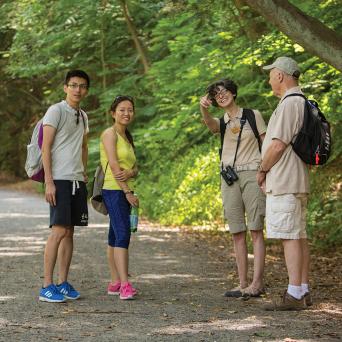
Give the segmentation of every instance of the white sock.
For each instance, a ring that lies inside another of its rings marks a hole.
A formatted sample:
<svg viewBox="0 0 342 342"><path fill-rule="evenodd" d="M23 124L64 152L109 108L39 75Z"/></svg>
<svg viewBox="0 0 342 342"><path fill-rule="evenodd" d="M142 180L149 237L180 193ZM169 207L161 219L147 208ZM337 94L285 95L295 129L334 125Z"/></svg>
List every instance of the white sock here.
<svg viewBox="0 0 342 342"><path fill-rule="evenodd" d="M309 284L301 284L302 292L303 295L309 292Z"/></svg>
<svg viewBox="0 0 342 342"><path fill-rule="evenodd" d="M301 299L303 295L302 294L302 286L298 286L290 285L289 283L288 288L287 292L290 294L290 295L299 300L300 299Z"/></svg>

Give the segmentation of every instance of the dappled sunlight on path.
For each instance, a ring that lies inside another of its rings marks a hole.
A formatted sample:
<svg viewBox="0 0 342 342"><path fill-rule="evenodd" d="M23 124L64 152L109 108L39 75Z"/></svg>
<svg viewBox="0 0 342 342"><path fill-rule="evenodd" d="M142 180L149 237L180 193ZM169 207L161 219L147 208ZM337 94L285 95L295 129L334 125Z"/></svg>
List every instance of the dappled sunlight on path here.
<svg viewBox="0 0 342 342"><path fill-rule="evenodd" d="M130 279L140 292L134 301L122 301L116 296L108 296L106 292L109 276L106 258L106 249L108 218L90 210L90 227L76 227L75 232L75 248L70 274L70 281L81 293L81 298L75 302L69 301L63 304L40 303L37 299L43 276L43 255L46 239L49 233L48 222L48 207L42 197L0 190L1 205L0 210L0 317L1 341L27 340L42 341L52 340L83 341L272 341L313 341L319 338L339 337L336 333L341 326L341 293L336 291L333 299L324 291L326 297L318 299L312 310L295 313L266 313L261 308L266 298L247 300L223 298L224 291L236 285L237 280L233 251L230 240L222 231L215 234L207 232L207 228L186 229L178 227L166 227L142 221L137 233L132 235L130 250ZM271 294L279 292L286 281L286 274L279 250L271 246L271 254L266 257L266 284ZM316 294L334 282L333 278L315 276L314 281ZM316 258L319 262L320 267L338 271L338 260ZM253 257L250 253L249 259L252 266Z"/></svg>
<svg viewBox="0 0 342 342"><path fill-rule="evenodd" d="M250 330L256 328L267 327L264 323L259 320L255 318L247 318L240 320L233 319L219 320L215 320L204 322L195 322L187 324L181 325L169 326L165 328L155 330L155 333L169 335L192 334L197 334L202 332L211 331L239 331Z"/></svg>

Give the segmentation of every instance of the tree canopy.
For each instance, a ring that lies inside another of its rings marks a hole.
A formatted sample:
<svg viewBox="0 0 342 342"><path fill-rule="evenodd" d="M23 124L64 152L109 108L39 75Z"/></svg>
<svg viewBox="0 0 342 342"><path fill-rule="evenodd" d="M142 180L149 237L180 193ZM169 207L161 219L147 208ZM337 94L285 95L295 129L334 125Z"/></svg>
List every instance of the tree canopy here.
<svg viewBox="0 0 342 342"><path fill-rule="evenodd" d="M64 74L71 68L82 68L91 75L91 90L84 106L90 116L90 176L98 161L99 133L112 122L108 111L110 104L117 94L130 94L136 99L136 119L132 131L136 142L140 171L138 186L143 212L148 218L168 224L222 224L222 208L219 191L218 162L218 139L210 134L201 121L199 100L208 84L217 79L227 77L234 79L239 85L238 104L259 109L267 121L278 101L272 94L262 67L282 55L293 57L298 61L302 71L301 82L304 92L317 100L332 125L334 149L328 166L311 170L313 195L310 204L309 220L312 234L317 242L324 240L331 244L341 241L341 171L338 166L341 161L341 103L342 83L340 70L341 56L334 53L341 50L342 10L339 0L305 1L249 1L237 0L197 1L103 0L99 1L85 0L74 2L67 0L4 0L0 6L0 89L4 95L0 99L0 151L1 171L24 177L23 167L26 155L25 147L35 122L44 114L48 106L64 97L62 82ZM309 23L319 24L315 42L309 42L315 32ZM264 8L265 4L274 10L271 14ZM336 50L328 50L329 43Z"/></svg>

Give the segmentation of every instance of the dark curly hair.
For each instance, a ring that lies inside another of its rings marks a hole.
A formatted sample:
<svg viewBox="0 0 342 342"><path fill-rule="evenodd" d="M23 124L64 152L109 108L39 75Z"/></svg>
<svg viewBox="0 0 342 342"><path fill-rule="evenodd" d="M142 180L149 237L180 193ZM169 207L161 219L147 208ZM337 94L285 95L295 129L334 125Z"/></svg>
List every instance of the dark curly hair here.
<svg viewBox="0 0 342 342"><path fill-rule="evenodd" d="M119 104L120 103L124 101L130 101L133 107L133 112L134 110L134 101L132 97L127 95L119 95L117 96L116 96L112 104L111 105L110 110L111 112L115 112L116 109ZM135 147L134 144L133 137L126 127L125 133L127 137L128 140L133 147Z"/></svg>
<svg viewBox="0 0 342 342"><path fill-rule="evenodd" d="M208 93L208 97L212 102L214 106L218 107L217 101L216 101L215 97L219 91L219 86L221 86L232 93L235 101L237 96L237 92L238 88L235 82L229 79L222 79L213 83L207 87L206 92Z"/></svg>

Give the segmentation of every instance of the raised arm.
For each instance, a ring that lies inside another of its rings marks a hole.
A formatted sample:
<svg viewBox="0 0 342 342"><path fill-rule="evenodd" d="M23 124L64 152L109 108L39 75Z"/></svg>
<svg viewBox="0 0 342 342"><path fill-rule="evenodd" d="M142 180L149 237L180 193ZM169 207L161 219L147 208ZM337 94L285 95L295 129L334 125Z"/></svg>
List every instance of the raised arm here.
<svg viewBox="0 0 342 342"><path fill-rule="evenodd" d="M208 109L212 103L209 99L207 94L206 96L202 97L200 101L200 108L204 122L209 129L212 133L218 133L220 128L219 125L219 121L211 116L211 115L208 110Z"/></svg>

